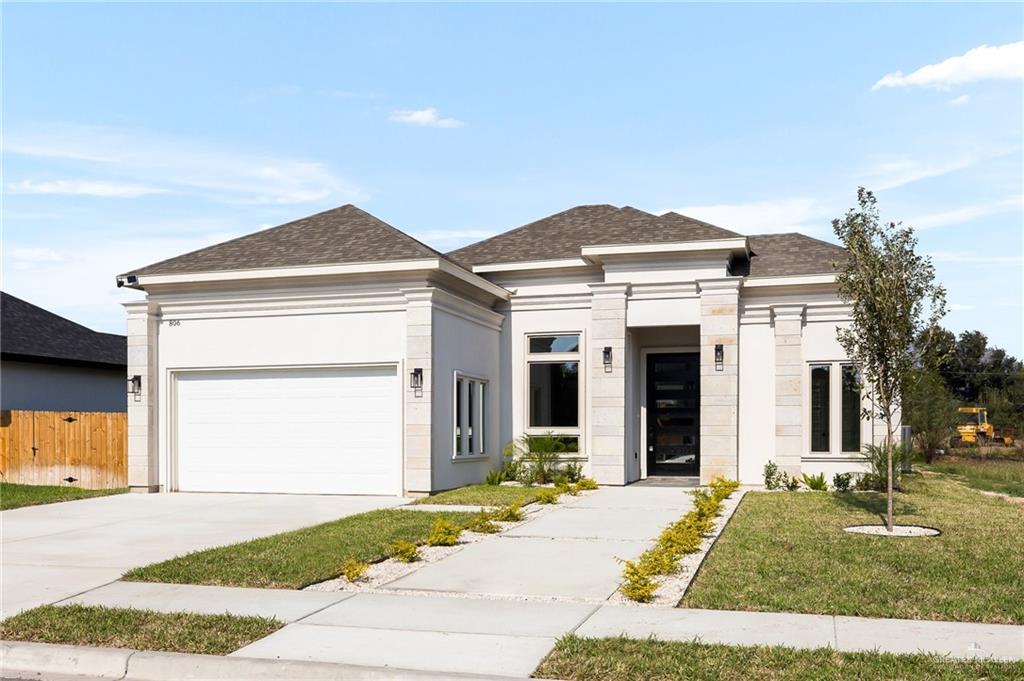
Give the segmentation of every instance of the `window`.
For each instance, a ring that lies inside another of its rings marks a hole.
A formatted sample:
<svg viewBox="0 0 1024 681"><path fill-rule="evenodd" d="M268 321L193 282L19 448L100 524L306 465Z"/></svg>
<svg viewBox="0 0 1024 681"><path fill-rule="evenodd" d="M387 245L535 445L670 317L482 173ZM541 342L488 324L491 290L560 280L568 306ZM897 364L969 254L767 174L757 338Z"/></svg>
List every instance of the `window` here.
<svg viewBox="0 0 1024 681"><path fill-rule="evenodd" d="M484 430L486 421L486 380L456 373L454 385L454 456L479 456L485 454Z"/></svg>
<svg viewBox="0 0 1024 681"><path fill-rule="evenodd" d="M809 438L810 452L849 455L860 452L863 427L862 392L859 373L854 365L840 362L810 363L809 392L810 411L809 420Z"/></svg>
<svg viewBox="0 0 1024 681"><path fill-rule="evenodd" d="M859 373L853 365L842 365L841 370L841 416L842 452L859 452L861 443L861 401Z"/></svg>
<svg viewBox="0 0 1024 681"><path fill-rule="evenodd" d="M562 430L575 431L579 426L579 334L560 334L556 335L532 336L528 338L528 428L545 429L557 432Z"/></svg>
<svg viewBox="0 0 1024 681"><path fill-rule="evenodd" d="M830 364L811 365L811 381L810 385L811 403L811 452L830 452L830 368Z"/></svg>

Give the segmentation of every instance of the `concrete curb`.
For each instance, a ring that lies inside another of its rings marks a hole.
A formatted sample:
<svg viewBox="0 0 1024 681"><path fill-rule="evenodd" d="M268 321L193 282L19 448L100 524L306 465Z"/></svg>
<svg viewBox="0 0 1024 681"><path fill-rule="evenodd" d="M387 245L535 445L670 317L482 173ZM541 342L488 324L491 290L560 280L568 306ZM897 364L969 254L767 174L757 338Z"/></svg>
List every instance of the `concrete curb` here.
<svg viewBox="0 0 1024 681"><path fill-rule="evenodd" d="M130 681L221 681L228 679L299 681L423 681L431 679L454 679L460 681L530 681L511 677L428 672L381 667L365 667L328 663L234 657L48 644L30 642L0 641L0 676L12 679L68 679L75 676Z"/></svg>

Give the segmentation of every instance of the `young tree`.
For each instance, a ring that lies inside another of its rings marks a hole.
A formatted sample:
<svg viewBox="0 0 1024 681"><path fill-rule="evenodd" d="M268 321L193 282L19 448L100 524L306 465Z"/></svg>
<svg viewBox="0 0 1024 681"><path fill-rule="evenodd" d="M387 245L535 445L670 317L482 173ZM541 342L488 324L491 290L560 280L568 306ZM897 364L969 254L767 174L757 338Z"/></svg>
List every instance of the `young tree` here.
<svg viewBox="0 0 1024 681"><path fill-rule="evenodd" d="M945 311L945 289L936 282L931 259L915 252L917 242L912 229L896 223L881 223L874 194L861 186L857 193L859 208L849 210L842 219L833 220L833 231L848 251L848 257L837 277L839 296L851 306L852 325L837 330L837 338L849 357L858 367L871 394L876 416L886 423L885 445L887 452L887 502L886 525L890 533L893 528L893 451L898 424L896 418L905 386L920 359L922 336L925 349L930 345L925 330L936 328Z"/></svg>

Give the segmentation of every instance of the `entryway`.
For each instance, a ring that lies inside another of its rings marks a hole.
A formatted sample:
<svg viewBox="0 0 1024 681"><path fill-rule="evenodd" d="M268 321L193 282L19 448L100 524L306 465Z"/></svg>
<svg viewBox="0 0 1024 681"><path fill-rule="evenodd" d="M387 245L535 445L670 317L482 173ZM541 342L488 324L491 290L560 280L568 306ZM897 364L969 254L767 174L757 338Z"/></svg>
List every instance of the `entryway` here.
<svg viewBox="0 0 1024 681"><path fill-rule="evenodd" d="M646 353L646 424L647 477L676 476L700 476L700 352L657 352L652 350Z"/></svg>

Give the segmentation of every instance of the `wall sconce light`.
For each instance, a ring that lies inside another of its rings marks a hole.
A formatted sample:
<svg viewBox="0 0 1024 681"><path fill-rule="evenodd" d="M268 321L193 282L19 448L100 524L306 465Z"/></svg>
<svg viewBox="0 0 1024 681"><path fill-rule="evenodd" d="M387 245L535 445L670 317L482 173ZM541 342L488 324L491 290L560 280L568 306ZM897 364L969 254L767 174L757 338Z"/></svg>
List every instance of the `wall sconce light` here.
<svg viewBox="0 0 1024 681"><path fill-rule="evenodd" d="M419 397L422 396L423 384L423 369L417 367L412 370L410 374L410 388L414 390L415 396Z"/></svg>
<svg viewBox="0 0 1024 681"><path fill-rule="evenodd" d="M127 380L128 394L133 395L136 401L140 401L141 397L141 387L142 379L141 375L132 375Z"/></svg>
<svg viewBox="0 0 1024 681"><path fill-rule="evenodd" d="M602 356L603 364L606 372L611 371L612 369L612 346L603 346Z"/></svg>
<svg viewBox="0 0 1024 681"><path fill-rule="evenodd" d="M714 349L715 371L724 371L724 348L723 344L716 344Z"/></svg>

